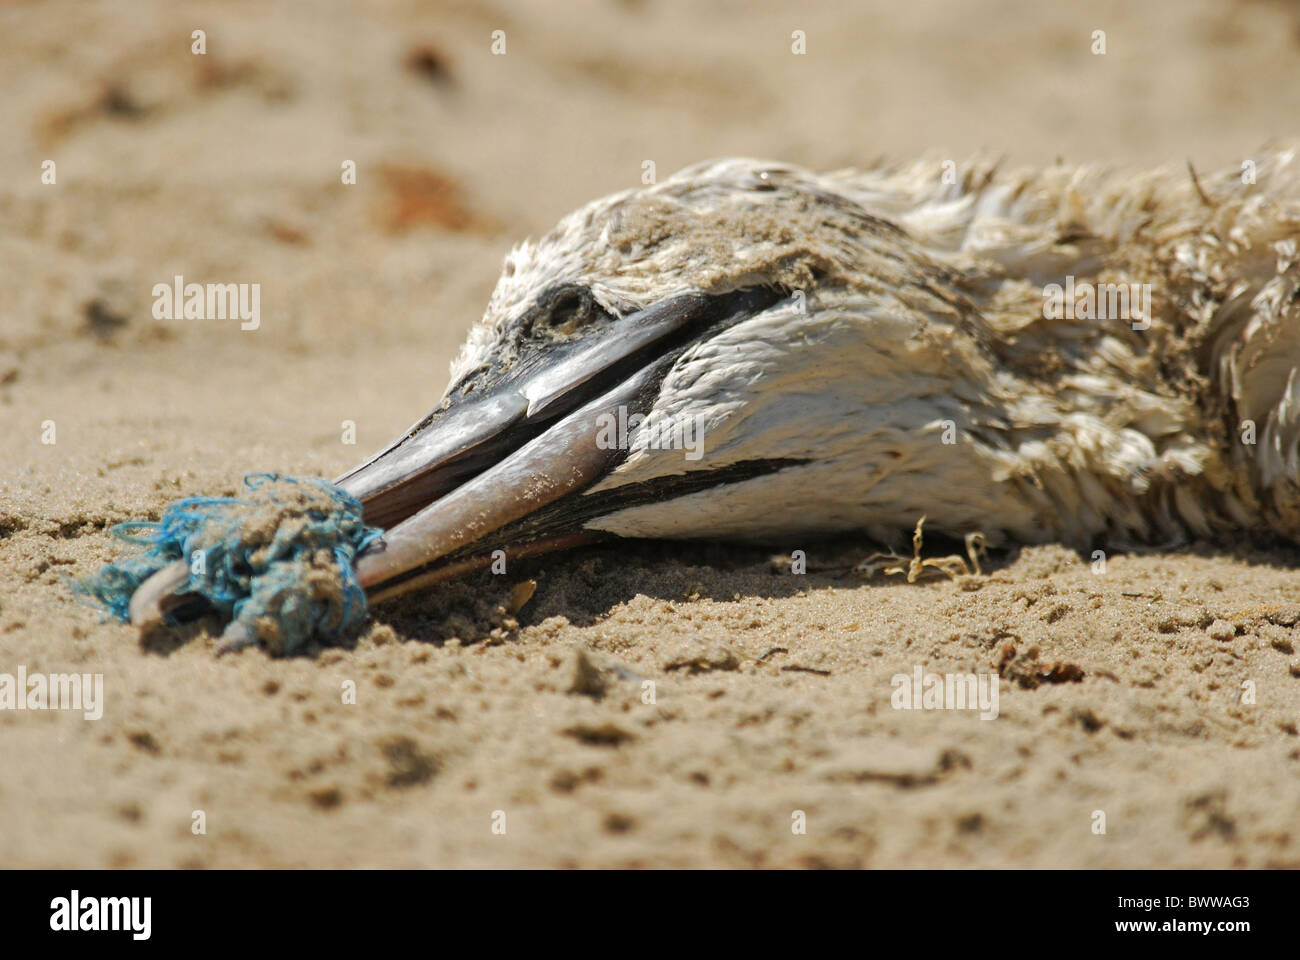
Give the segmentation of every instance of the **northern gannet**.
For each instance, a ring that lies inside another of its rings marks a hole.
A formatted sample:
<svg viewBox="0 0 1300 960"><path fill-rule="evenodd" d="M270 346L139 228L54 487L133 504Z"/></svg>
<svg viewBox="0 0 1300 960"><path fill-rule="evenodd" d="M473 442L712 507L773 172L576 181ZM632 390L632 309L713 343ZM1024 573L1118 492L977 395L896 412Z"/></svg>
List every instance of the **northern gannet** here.
<svg viewBox="0 0 1300 960"><path fill-rule="evenodd" d="M514 559L600 537L790 539L853 530L892 544L926 514L927 530L960 537L980 530L989 542L1168 543L1245 531L1300 539L1300 265L1300 157L1288 146L1199 180L1190 168L1137 173L1061 165L1009 173L982 159L959 167L930 162L819 174L779 162L732 158L694 165L657 184L596 200L511 252L483 317L458 354L443 399L394 443L337 481L387 534L358 558L357 573L371 599L383 599L487 565L497 550Z"/></svg>

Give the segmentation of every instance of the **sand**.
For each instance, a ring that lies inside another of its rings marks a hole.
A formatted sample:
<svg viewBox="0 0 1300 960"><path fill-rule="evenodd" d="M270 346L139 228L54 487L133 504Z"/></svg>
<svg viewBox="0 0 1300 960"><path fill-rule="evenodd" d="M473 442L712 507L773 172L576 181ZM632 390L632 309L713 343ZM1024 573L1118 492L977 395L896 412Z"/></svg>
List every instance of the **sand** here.
<svg viewBox="0 0 1300 960"><path fill-rule="evenodd" d="M757 546L632 544L575 551L380 607L355 644L277 660L256 649L216 660L211 630L142 638L78 603L66 583L121 552L106 528L190 494L231 494L250 470L335 477L422 415L444 388L448 362L488 297L508 246L597 195L710 156L751 153L828 169L886 156L1004 154L1008 161L1233 164L1300 117L1300 88L1290 82L1300 41L1296 7L1273 3L862 3L826 10L757 2L414 3L6 2L0 12L0 671L102 673L104 714L0 710L0 866L215 867L295 866L1252 867L1300 865L1300 551L1232 542L1108 558L1104 569L1058 545L995 554L982 576L908 583L851 569L876 546L856 539ZM156 319L151 288L179 275L196 282L260 282L261 322ZM999 674L999 714L891 708L892 677L915 671ZM799 548L810 562L803 576L770 559ZM807 56L789 52L794 29L807 31ZM537 590L515 615L508 611L529 579ZM207 54L191 54L193 30L206 30ZM505 30L506 55L491 54L492 30ZM57 183L41 184L42 161L55 160ZM357 163L356 185L339 182L345 160ZM1106 30L1107 54L1089 53L1097 29Z"/></svg>

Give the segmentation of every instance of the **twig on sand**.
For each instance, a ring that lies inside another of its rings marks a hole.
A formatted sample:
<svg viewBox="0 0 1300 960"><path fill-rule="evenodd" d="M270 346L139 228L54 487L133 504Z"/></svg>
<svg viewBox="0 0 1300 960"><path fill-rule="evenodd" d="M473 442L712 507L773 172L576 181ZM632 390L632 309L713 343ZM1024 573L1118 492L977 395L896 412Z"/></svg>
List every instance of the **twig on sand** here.
<svg viewBox="0 0 1300 960"><path fill-rule="evenodd" d="M927 517L923 514L917 521L912 540L913 554L910 560L892 551L885 553L875 553L862 560L854 569L868 578L881 571L886 575L906 575L907 583L914 583L924 575L926 570L931 568L943 572L953 579L967 575L982 575L979 559L985 553L985 535L981 532L973 532L966 535L965 540L967 558L954 555L937 558L922 558L921 553L923 542L923 525Z"/></svg>

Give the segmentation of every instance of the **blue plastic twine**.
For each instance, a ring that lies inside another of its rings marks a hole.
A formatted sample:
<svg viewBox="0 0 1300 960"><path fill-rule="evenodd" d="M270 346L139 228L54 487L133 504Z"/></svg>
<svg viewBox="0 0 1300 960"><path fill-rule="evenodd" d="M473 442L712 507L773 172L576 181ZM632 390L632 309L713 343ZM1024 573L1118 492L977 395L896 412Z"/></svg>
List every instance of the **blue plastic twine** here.
<svg viewBox="0 0 1300 960"><path fill-rule="evenodd" d="M361 503L339 488L322 480L261 473L244 477L248 492L240 498L192 497L168 505L159 523L129 522L115 525L110 532L121 540L146 547L143 552L103 567L98 573L73 585L77 591L100 602L115 618L127 622L130 599L140 585L163 567L182 559L190 565L189 578L175 593L201 595L226 621L234 621L275 652L289 653L313 638L326 642L337 640L366 619L366 598L354 572L355 558L383 532L363 524Z"/></svg>

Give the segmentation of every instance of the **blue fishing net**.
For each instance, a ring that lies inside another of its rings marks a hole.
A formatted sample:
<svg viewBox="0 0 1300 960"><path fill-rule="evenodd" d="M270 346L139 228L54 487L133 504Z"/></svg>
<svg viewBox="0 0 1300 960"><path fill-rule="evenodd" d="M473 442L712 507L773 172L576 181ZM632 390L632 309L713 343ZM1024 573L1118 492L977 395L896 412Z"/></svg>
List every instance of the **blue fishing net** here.
<svg viewBox="0 0 1300 960"><path fill-rule="evenodd" d="M325 642L337 640L365 620L366 600L353 568L357 555L383 532L363 523L361 502L324 480L265 473L245 476L246 493L239 497L193 497L168 505L159 523L127 522L112 527L113 536L146 549L102 568L98 573L73 585L78 592L94 599L119 620L128 621L131 596L147 578L182 559L189 565L189 577L175 592L179 595L199 595L231 624L224 635L231 647L259 641L274 653L291 653L312 638Z"/></svg>

